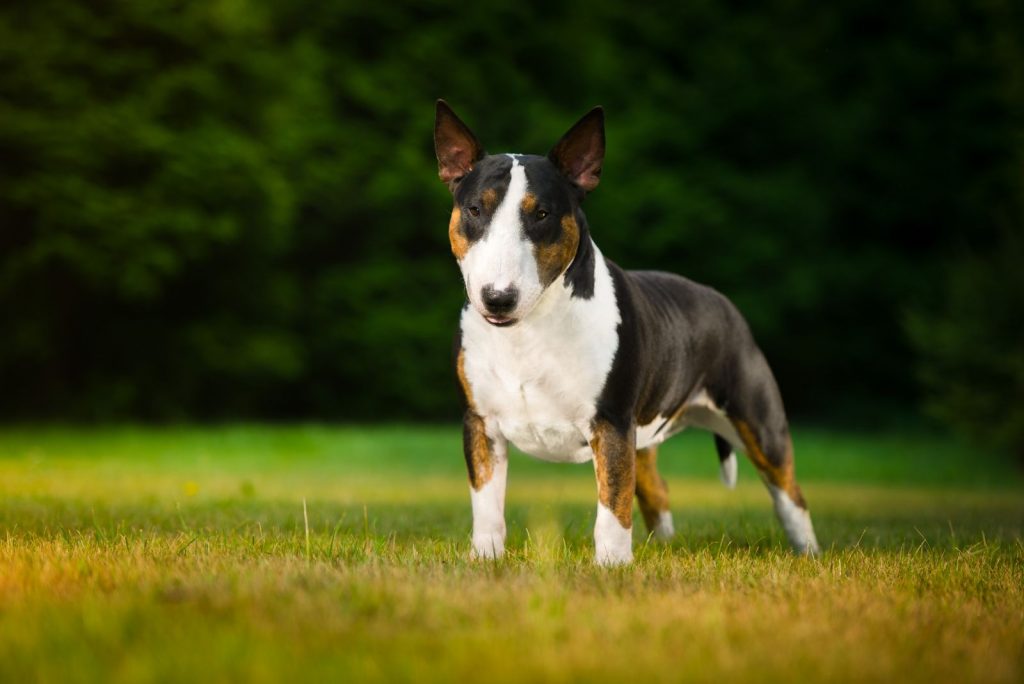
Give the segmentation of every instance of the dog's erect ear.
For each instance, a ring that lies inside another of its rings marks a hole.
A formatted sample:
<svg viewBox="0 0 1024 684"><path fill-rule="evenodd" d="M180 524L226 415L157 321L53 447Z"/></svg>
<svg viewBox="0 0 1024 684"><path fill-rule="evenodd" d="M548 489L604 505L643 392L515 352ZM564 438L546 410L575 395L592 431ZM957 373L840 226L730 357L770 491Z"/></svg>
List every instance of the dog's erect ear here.
<svg viewBox="0 0 1024 684"><path fill-rule="evenodd" d="M605 150L604 110L599 106L594 108L580 119L556 144L549 153L548 157L571 181L588 193L598 186Z"/></svg>
<svg viewBox="0 0 1024 684"><path fill-rule="evenodd" d="M436 106L436 113L434 133L435 150L438 163L438 171L440 179L454 189L456 183L473 169L474 164L484 156L483 148L472 132L458 117L444 100L438 99Z"/></svg>

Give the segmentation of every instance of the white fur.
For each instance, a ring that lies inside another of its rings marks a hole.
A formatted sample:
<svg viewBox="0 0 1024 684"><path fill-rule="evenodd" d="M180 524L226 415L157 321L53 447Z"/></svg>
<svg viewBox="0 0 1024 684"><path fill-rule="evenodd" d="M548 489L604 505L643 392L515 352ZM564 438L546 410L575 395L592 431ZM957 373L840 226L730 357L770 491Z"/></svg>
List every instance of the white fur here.
<svg viewBox="0 0 1024 684"><path fill-rule="evenodd" d="M482 238L473 244L459 262L466 285L469 301L479 311L486 311L482 299L482 288L489 286L497 290L504 290L514 286L518 291L518 300L515 310L508 314L510 318L520 318L533 308L544 291L537 268L533 245L524 233L520 213L521 203L529 188L524 169L515 156L510 154L512 161L509 185Z"/></svg>
<svg viewBox="0 0 1024 684"><path fill-rule="evenodd" d="M726 459L722 460L720 464L720 479L727 488L734 489L737 483L738 467L737 458L735 452L730 452Z"/></svg>
<svg viewBox="0 0 1024 684"><path fill-rule="evenodd" d="M638 449L659 444L665 440L668 436L669 426L664 424L668 417L659 414L650 424L637 426L636 431L636 443Z"/></svg>
<svg viewBox="0 0 1024 684"><path fill-rule="evenodd" d="M597 246L592 244L595 254L595 282L593 298L584 299L573 298L562 277L546 289L534 308L513 327L492 327L472 305L464 310L461 323L465 374L471 388L476 411L494 424L497 432L527 454L550 461L584 463L593 458L589 444L597 400L603 388L618 346L619 311L610 274Z"/></svg>
<svg viewBox="0 0 1024 684"><path fill-rule="evenodd" d="M633 559L632 548L632 529L623 527L612 511L603 504L598 503L597 516L594 533L596 555L595 562L604 567L631 563Z"/></svg>
<svg viewBox="0 0 1024 684"><path fill-rule="evenodd" d="M687 400L675 423L664 424L672 420L672 416L659 415L649 424L638 426L636 433L637 449L656 445L691 426L701 428L720 435L736 448L742 448L742 443L733 425L724 412L711 399L704 388ZM737 479L737 459L734 453L720 463L720 477L725 486L731 489L735 487Z"/></svg>
<svg viewBox="0 0 1024 684"><path fill-rule="evenodd" d="M652 531L654 538L660 541L668 541L672 539L675 533L672 515L669 510L659 512L659 518Z"/></svg>
<svg viewBox="0 0 1024 684"><path fill-rule="evenodd" d="M506 531L504 508L507 477L507 442L502 438L493 434L488 430L492 443L493 470L491 479L478 490L471 489L471 499L473 518L473 532L472 536L473 554L474 558L499 558L503 556Z"/></svg>
<svg viewBox="0 0 1024 684"><path fill-rule="evenodd" d="M663 425L667 420L671 422L672 416L659 415L649 424L638 426L636 431L637 449L656 445L691 426L700 428L720 435L736 448L742 448L742 441L728 417L711 399L706 390L702 388L685 402L677 420L673 423Z"/></svg>
<svg viewBox="0 0 1024 684"><path fill-rule="evenodd" d="M736 448L741 448L743 444L734 426L724 411L713 402L705 389L702 389L688 401L686 410L681 417L681 429L692 426L704 429L717 434L726 440Z"/></svg>
<svg viewBox="0 0 1024 684"><path fill-rule="evenodd" d="M808 511L798 506L788 495L784 490L769 483L765 483L773 499L776 514L782 525L792 546L797 553L808 555L818 555L820 551Z"/></svg>

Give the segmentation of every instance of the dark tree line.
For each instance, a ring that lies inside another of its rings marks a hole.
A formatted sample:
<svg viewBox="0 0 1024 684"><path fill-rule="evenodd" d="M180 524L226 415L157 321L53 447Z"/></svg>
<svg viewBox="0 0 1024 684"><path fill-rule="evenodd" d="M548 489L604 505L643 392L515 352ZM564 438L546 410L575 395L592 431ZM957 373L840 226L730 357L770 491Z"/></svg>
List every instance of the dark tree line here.
<svg viewBox="0 0 1024 684"><path fill-rule="evenodd" d="M437 418L453 415L448 345L462 295L446 239L447 193L437 180L431 145L432 102L445 96L494 151L544 151L575 117L596 103L607 109L609 149L601 188L586 202L594 234L605 253L626 267L664 268L710 283L737 301L773 363L794 414L848 416L925 404L944 417L998 413L1004 399L1023 402L1019 263L1024 170L1024 18L1016 2L695 2L648 5L592 2L202 2L39 2L0 8L0 362L0 414L9 418L142 418L307 417L355 419ZM1023 440L1020 410L998 428L1003 445Z"/></svg>

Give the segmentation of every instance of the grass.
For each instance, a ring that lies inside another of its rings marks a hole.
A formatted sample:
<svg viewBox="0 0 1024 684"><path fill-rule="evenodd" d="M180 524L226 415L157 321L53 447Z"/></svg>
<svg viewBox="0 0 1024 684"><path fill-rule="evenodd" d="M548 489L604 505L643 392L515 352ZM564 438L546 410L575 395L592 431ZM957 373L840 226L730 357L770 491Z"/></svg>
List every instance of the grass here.
<svg viewBox="0 0 1024 684"><path fill-rule="evenodd" d="M452 681L793 680L1018 682L1024 673L1024 477L998 455L975 453L964 445L921 434L871 436L810 430L797 431L798 472L826 552L819 561L791 557L751 467L741 462L740 488L730 493L715 482L717 464L708 435L684 434L662 449L663 470L670 484L679 537L670 547L648 544L636 519L634 566L603 572L590 564L595 489L589 466L549 465L514 455L510 470L508 558L497 563L468 561L469 506L458 433L454 428L240 427L213 429L110 429L8 428L0 431L0 681Z"/></svg>

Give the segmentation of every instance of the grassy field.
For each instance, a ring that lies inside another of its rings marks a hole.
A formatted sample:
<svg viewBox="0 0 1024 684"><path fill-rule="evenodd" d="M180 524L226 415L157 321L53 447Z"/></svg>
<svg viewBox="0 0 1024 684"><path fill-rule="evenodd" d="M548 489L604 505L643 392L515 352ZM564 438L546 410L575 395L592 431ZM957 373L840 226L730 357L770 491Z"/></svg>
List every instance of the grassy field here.
<svg viewBox="0 0 1024 684"><path fill-rule="evenodd" d="M468 561L469 502L456 428L332 428L299 426L201 429L0 429L0 680L5 681L466 681L821 681L1021 682L1024 675L1024 478L1004 460L940 438L917 435L868 436L802 429L796 432L798 473L826 553L817 561L791 557L771 514L769 499L744 461L737 491L727 491L716 482L717 463L709 435L694 433L675 438L661 453L680 535L670 547L647 543L638 517L634 533L637 563L607 572L590 564L595 491L591 467L543 464L515 455L509 471L509 558L497 563Z"/></svg>

